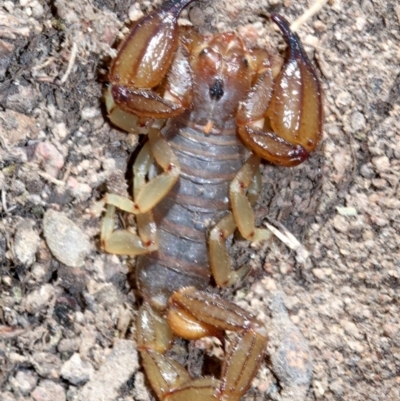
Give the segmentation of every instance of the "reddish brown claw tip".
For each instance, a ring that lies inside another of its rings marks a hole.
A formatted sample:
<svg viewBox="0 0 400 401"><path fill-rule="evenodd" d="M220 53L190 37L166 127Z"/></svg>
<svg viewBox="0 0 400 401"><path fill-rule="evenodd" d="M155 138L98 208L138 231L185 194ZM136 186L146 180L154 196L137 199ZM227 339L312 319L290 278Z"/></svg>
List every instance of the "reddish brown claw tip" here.
<svg viewBox="0 0 400 401"><path fill-rule="evenodd" d="M276 23L280 29L289 47L290 54L289 57L297 59L300 58L308 65L310 65L307 55L301 43L300 39L297 34L291 31L289 22L282 16L278 14L274 13L271 16L272 21Z"/></svg>

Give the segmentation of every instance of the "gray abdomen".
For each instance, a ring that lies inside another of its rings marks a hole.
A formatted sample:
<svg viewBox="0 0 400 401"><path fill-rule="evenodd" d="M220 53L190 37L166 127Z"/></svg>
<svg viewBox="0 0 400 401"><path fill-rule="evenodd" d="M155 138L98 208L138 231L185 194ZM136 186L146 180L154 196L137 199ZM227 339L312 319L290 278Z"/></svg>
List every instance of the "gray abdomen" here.
<svg viewBox="0 0 400 401"><path fill-rule="evenodd" d="M229 209L229 184L244 162L244 148L237 138L233 120L231 129L227 129L222 132L207 134L189 126L186 115L170 121L163 134L169 142L179 160L181 167L181 176L172 190L153 210L154 218L157 223L160 248L158 251L139 257L136 269L137 284L143 297L159 310L165 309L168 299L172 293L182 287L193 286L199 289L205 288L209 283L210 271L207 244L207 232Z"/></svg>

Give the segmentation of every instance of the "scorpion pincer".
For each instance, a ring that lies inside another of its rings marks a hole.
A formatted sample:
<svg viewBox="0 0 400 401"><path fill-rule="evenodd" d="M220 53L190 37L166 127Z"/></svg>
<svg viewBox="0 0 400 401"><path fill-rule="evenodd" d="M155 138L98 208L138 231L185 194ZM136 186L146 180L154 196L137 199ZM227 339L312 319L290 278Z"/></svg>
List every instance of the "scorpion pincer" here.
<svg viewBox="0 0 400 401"><path fill-rule="evenodd" d="M143 300L137 319L137 343L149 383L160 400L177 401L239 400L247 391L266 353L267 335L265 327L246 311L214 294L204 292L212 277L218 287L230 286L249 272L247 266L233 271L225 240L237 230L246 240L259 241L269 238L268 230L255 227L253 207L261 189L259 166L261 158L280 166L294 166L303 162L316 147L321 137L322 113L320 84L297 35L290 31L288 21L275 13L270 17L279 27L288 45L288 54L284 62L261 48L249 49L237 34L231 33L203 36L190 27L179 27L177 21L180 11L193 0L167 0L154 12L135 23L126 39L122 43L110 69L106 103L111 122L126 131L147 134L148 140L139 153L134 164L134 187L133 200L109 193L103 201L107 206L101 229L101 242L104 250L112 254L138 255L136 270L137 286ZM191 341L210 335L223 339L225 331L235 332L234 340L226 354L219 379L212 377L191 378L186 369L167 354L176 335ZM114 230L115 208L135 215L138 234L122 229Z"/></svg>

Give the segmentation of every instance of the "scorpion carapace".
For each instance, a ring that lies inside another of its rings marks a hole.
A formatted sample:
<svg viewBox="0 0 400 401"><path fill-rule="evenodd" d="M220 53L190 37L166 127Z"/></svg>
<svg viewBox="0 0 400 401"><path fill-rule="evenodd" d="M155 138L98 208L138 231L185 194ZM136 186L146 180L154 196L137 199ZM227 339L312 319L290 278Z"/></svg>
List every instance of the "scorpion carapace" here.
<svg viewBox="0 0 400 401"><path fill-rule="evenodd" d="M284 62L261 49L249 49L234 32L203 37L192 28L178 26L177 19L181 10L193 0L168 0L156 11L137 22L121 46L110 70L106 101L111 122L127 131L147 134L148 139L134 163L134 200L107 193L104 200L107 208L101 231L102 246L109 253L138 256L136 271L137 285L143 299L137 322L137 341L148 380L160 400L176 401L237 400L246 393L266 352L267 336L265 327L247 312L234 304L204 291L212 275L217 287L230 286L248 273L248 267L232 270L225 240L237 230L246 240L257 241L269 238L269 231L255 227L253 206L261 190L260 157L278 165L293 166L303 162L317 145L321 136L322 107L319 82L297 36L291 32L287 21L279 15L272 15L272 19L280 28L288 44L288 56ZM186 370L166 353L171 346L175 334L189 340L210 336L222 337L226 330L236 333L224 360L220 378L191 378ZM114 230L115 207L136 215L138 234L128 230Z"/></svg>

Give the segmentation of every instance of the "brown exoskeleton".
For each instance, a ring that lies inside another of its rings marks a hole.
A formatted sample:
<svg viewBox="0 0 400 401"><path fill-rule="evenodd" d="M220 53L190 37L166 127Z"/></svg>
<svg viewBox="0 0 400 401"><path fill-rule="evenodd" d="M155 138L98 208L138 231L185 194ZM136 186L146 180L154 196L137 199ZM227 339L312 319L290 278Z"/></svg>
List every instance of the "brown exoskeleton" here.
<svg viewBox="0 0 400 401"><path fill-rule="evenodd" d="M137 285L143 299L137 322L138 345L149 382L160 400L176 401L237 400L246 393L265 355L268 336L265 327L247 312L234 304L204 291L212 277L218 287L230 286L249 272L246 267L233 271L225 240L237 230L246 240L255 241L268 239L269 231L255 227L253 206L261 190L259 167L261 157L277 165L294 166L304 161L316 147L321 137L322 117L321 95L319 82L297 36L291 32L287 21L279 15L270 16L282 32L288 44L288 55L283 65L263 49L249 49L234 32L204 37L191 28L178 26L177 19L181 10L193 0L167 0L158 10L138 21L120 47L109 73L110 83L106 98L110 120L127 131L147 133L148 141L141 150L134 164L134 189L133 200L110 194L106 195L107 212L102 224L101 239L103 248L109 253L139 256L136 269ZM191 378L185 368L166 355L175 335L191 340L209 336L223 337L225 331L236 332L236 337L223 362L221 377ZM126 230L114 230L115 207L136 215L138 235Z"/></svg>

